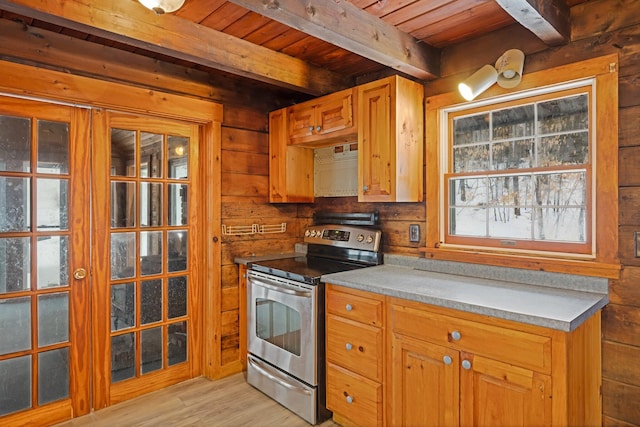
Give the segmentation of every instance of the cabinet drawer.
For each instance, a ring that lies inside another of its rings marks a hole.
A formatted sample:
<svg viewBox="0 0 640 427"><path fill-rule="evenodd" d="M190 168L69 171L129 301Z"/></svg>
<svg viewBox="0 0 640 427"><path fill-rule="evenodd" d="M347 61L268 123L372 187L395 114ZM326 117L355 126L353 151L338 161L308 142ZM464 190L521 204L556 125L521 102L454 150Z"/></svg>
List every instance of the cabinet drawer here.
<svg viewBox="0 0 640 427"><path fill-rule="evenodd" d="M510 363L544 373L550 373L551 365L551 338L530 333L457 318L427 311L399 305L392 305L391 327L394 332L484 356L506 363Z"/></svg>
<svg viewBox="0 0 640 427"><path fill-rule="evenodd" d="M371 426L382 425L382 385L372 381L332 364L328 364L327 377L327 407L334 412L358 425L367 426Z"/></svg>
<svg viewBox="0 0 640 427"><path fill-rule="evenodd" d="M348 319L376 326L382 326L383 322L383 305L382 301L341 292L332 289L327 295L327 312L341 316Z"/></svg>
<svg viewBox="0 0 640 427"><path fill-rule="evenodd" d="M327 318L327 360L373 380L381 381L383 373L382 361L383 345L383 334L380 328L362 324L338 317L330 314Z"/></svg>

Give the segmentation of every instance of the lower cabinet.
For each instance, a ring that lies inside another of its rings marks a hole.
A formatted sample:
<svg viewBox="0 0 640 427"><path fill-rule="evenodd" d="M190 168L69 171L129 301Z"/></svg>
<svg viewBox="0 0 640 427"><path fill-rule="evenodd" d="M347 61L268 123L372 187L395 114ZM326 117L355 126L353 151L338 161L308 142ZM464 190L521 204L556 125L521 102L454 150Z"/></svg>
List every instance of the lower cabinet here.
<svg viewBox="0 0 640 427"><path fill-rule="evenodd" d="M387 424L394 426L426 425L433 426L532 426L601 425L601 399L600 312L595 314L574 331L569 333L393 298L387 299L389 336Z"/></svg>
<svg viewBox="0 0 640 427"><path fill-rule="evenodd" d="M505 320L329 285L327 290L327 405L334 413L334 420L342 425L435 426L531 426L602 425L600 311L594 314L572 332L567 332ZM363 351L350 352L359 342Z"/></svg>
<svg viewBox="0 0 640 427"><path fill-rule="evenodd" d="M382 426L384 421L383 392L384 364L384 297L328 284L326 297L327 313L326 325L327 391L327 406L334 414L334 420L342 425L367 426Z"/></svg>

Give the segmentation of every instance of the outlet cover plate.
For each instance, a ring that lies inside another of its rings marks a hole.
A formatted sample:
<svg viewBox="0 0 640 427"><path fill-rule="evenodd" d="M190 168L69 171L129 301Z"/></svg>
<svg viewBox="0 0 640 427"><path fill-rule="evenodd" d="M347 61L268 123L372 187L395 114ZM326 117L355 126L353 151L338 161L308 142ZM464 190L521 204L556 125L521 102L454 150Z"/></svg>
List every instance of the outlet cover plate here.
<svg viewBox="0 0 640 427"><path fill-rule="evenodd" d="M418 224L410 224L409 229L409 241L412 242L419 242L420 240L420 229Z"/></svg>

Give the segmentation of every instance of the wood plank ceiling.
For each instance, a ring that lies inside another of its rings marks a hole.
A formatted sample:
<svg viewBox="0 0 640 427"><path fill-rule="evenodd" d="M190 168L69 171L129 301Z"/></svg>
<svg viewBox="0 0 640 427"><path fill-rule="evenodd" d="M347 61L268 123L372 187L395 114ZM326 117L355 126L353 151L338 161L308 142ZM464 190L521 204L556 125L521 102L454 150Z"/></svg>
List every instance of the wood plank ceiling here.
<svg viewBox="0 0 640 427"><path fill-rule="evenodd" d="M173 14L157 15L141 6L136 0L58 0L45 2L38 0L0 0L0 17L97 43L137 53L160 60L216 73L225 73L312 95L322 95L351 85L363 76L393 70L420 80L430 80L439 77L440 50L510 25L522 25L547 45L558 45L568 42L570 35L570 7L585 0L265 0L187 0L182 8Z"/></svg>

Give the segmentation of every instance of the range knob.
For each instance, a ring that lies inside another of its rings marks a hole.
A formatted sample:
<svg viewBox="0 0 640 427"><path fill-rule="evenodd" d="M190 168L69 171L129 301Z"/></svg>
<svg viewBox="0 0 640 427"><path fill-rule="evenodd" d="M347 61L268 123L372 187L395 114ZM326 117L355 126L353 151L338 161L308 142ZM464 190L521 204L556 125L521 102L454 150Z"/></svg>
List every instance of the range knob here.
<svg viewBox="0 0 640 427"><path fill-rule="evenodd" d="M357 241L360 242L364 241L364 236L363 234L359 234L357 237Z"/></svg>
<svg viewBox="0 0 640 427"><path fill-rule="evenodd" d="M308 228L305 232L305 237L309 237L311 234L311 232Z"/></svg>
<svg viewBox="0 0 640 427"><path fill-rule="evenodd" d="M373 241L373 236L369 235L366 240L366 242L367 244L371 244Z"/></svg>
<svg viewBox="0 0 640 427"><path fill-rule="evenodd" d="M311 237L316 237L317 233L317 232L316 230L312 230L311 233Z"/></svg>

